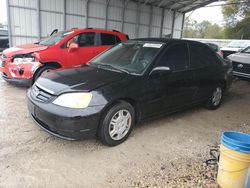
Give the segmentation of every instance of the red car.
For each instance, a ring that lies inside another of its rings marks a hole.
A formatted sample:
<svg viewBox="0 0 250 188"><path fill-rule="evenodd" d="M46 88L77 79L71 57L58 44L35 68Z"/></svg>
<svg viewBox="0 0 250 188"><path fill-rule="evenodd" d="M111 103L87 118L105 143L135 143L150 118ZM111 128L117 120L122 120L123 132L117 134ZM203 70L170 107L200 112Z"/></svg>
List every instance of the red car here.
<svg viewBox="0 0 250 188"><path fill-rule="evenodd" d="M73 29L66 31L61 31L53 34L49 37L36 44L30 44L22 45L4 50L0 58L0 69L3 79L9 82L24 86L29 86L45 71L61 68L73 67L87 62L97 55L114 45L122 41L126 41L129 37L125 34L115 30L109 30L88 28L86 29Z"/></svg>

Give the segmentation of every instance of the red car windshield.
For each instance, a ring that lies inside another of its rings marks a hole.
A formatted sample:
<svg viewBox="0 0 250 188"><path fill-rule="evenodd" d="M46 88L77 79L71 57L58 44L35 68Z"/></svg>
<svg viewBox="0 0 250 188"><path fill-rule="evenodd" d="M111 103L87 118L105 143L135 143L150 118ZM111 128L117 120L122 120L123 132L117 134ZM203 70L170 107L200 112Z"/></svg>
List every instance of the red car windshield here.
<svg viewBox="0 0 250 188"><path fill-rule="evenodd" d="M45 39L38 43L41 45L50 46L54 45L60 41L64 38L73 33L75 31L61 31L59 32L54 34L48 38Z"/></svg>

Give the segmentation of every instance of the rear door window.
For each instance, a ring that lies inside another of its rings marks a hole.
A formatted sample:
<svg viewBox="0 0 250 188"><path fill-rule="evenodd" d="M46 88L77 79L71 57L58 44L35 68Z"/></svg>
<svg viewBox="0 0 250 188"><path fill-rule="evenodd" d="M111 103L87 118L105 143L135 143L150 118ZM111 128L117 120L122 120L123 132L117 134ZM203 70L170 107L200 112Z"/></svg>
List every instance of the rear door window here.
<svg viewBox="0 0 250 188"><path fill-rule="evenodd" d="M177 44L174 44L170 46L160 58L157 64L157 66L163 66L168 67L173 71L181 71L186 69L187 68L188 60L188 53L187 44L185 43L181 43Z"/></svg>
<svg viewBox="0 0 250 188"><path fill-rule="evenodd" d="M189 44L190 58L190 67L193 68L200 68L212 66L219 65L219 61L218 57L217 57L215 52L211 51L213 50L208 47L208 46L197 43L191 43Z"/></svg>
<svg viewBox="0 0 250 188"><path fill-rule="evenodd" d="M105 33L101 33L101 41L102 45L114 45L121 42L121 41L118 36L110 34Z"/></svg>

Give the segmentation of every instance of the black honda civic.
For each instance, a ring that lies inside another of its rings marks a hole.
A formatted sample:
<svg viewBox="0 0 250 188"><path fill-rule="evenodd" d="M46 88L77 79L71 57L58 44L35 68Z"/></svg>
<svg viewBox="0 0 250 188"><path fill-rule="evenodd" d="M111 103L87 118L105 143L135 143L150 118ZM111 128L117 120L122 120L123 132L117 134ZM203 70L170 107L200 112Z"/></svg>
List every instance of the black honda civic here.
<svg viewBox="0 0 250 188"><path fill-rule="evenodd" d="M196 105L202 104L209 109L215 109L219 107L222 101L224 94L230 86L232 81L232 66L222 59L206 45L198 42L173 39L144 38L132 40L118 44L90 61L87 64L80 67L60 70L43 74L27 92L28 102L28 108L34 121L42 128L53 135L66 139L75 140L91 136L97 136L105 145L114 146L121 143L126 140L135 124L144 120L178 111Z"/></svg>

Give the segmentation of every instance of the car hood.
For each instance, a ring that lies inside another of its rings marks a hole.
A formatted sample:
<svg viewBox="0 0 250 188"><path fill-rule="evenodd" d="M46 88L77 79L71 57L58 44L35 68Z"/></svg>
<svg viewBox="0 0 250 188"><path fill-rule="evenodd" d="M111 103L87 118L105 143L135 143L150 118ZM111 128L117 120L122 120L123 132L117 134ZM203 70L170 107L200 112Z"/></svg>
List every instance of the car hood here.
<svg viewBox="0 0 250 188"><path fill-rule="evenodd" d="M26 54L38 51L44 50L48 48L48 46L41 45L37 44L24 44L26 45L21 45L14 47L9 48L4 50L3 52L5 56L10 57L11 57L18 54Z"/></svg>
<svg viewBox="0 0 250 188"><path fill-rule="evenodd" d="M49 72L44 74L37 80L35 84L42 89L54 95L58 95L65 92L78 91L91 91L102 86L115 82L126 79L128 77L132 77L132 76L125 73L115 72L113 71L96 68L95 67L85 66L85 67L65 69L64 70L56 71L49 73Z"/></svg>
<svg viewBox="0 0 250 188"><path fill-rule="evenodd" d="M238 54L233 54L227 57L229 58L229 59L236 62L250 64L250 54L244 53L236 53Z"/></svg>
<svg viewBox="0 0 250 188"><path fill-rule="evenodd" d="M242 48L238 48L228 47L224 47L219 50L224 51L230 51L237 52L241 50L242 50Z"/></svg>

